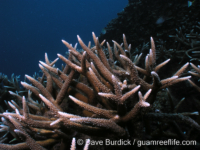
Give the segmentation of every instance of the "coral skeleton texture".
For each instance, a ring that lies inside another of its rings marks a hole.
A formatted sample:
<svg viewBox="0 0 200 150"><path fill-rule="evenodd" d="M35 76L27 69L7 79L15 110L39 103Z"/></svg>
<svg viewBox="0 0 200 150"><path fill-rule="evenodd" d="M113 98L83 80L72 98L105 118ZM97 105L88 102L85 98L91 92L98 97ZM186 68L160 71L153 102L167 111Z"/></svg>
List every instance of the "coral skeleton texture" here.
<svg viewBox="0 0 200 150"><path fill-rule="evenodd" d="M192 127L200 131L200 126L196 121L189 117L193 113L177 113L173 111L171 113L167 112L155 112L156 106L153 106L157 99L158 93L163 91L170 86L183 81L187 81L192 76L181 77L182 73L188 68L189 62L182 66L177 72L167 79L160 79L158 71L168 63L170 59L156 65L156 51L153 38L150 38L151 47L145 59L144 68L135 65L140 61L141 55L133 60L131 60L131 47L127 42L125 35L123 35L123 44L119 44L113 40L113 50L107 42L108 55L105 54L102 47L106 41L99 43L98 37L93 33L92 34L95 45L93 48L90 42L87 47L79 36L77 36L79 43L84 51L80 51L76 50L77 44L74 46L63 40L62 41L69 50L69 58L58 53L58 58L51 62L45 53L45 62L40 61L39 66L43 73L43 76L38 78L24 75L30 82L21 82L21 84L28 92L21 97L19 93L9 92L16 99L8 102L11 111L7 111L0 114L2 122L0 131L6 134L1 138L0 149L6 150L29 149L35 150L54 149L69 149L68 145L71 145L72 150L76 150L76 142L75 138L90 139L101 139L105 138L116 139L142 139L141 135L145 132L150 121L169 120L178 126L176 122L180 122L189 128ZM59 58L67 65L61 69L55 67L56 62ZM157 128L152 127L152 136L147 130L147 134L151 135L151 139L153 139L153 135L159 132ZM13 138L14 142L6 142L8 133ZM199 76L199 69L192 64L191 65L198 73L191 74ZM169 133L163 131L163 136L172 135L169 129ZM88 149L89 143L89 139L85 145L84 149ZM179 137L178 133L173 137Z"/></svg>

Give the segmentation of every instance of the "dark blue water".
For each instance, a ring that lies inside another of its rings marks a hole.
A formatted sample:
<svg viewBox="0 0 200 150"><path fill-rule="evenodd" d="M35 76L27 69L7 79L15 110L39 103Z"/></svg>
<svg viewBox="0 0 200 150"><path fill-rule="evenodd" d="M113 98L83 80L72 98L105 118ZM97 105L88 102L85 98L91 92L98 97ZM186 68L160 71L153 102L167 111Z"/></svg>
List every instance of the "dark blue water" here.
<svg viewBox="0 0 200 150"><path fill-rule="evenodd" d="M6 74L10 77L13 72L16 75L21 75L21 80L24 80L24 74L33 75L33 73L39 71L38 62L40 60L44 61L44 53L47 52L50 60L54 60L57 56L57 52L64 55L67 50L67 48L62 44L61 39L63 39L74 45L77 41L77 33L85 43L92 40L91 32L94 31L97 36L110 20L117 17L117 13L123 10L124 7L128 4L128 0L1 0L0 3L0 72Z"/></svg>

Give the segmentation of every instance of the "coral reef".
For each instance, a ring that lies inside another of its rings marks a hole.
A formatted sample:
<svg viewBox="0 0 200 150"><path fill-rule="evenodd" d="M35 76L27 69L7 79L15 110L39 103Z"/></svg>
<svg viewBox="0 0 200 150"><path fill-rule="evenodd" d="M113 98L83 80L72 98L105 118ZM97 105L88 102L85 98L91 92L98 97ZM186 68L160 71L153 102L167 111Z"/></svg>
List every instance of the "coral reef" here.
<svg viewBox="0 0 200 150"><path fill-rule="evenodd" d="M182 32L189 34L191 30L198 26L200 11L199 13L200 6L200 2L195 0L191 7L188 7L188 0L154 0L153 2L148 0L129 0L129 3L122 11L118 13L118 17L110 21L105 28L106 33L100 35L99 40L102 41L105 39L111 44L113 40L118 41L122 41L121 35L124 33L129 40L129 43L135 48L140 46L139 50L141 50L142 43L146 43L149 42L149 38L150 36L154 37L155 42L156 46L160 45L160 40L163 41L163 46L167 49L165 50L174 49L174 41L172 41L169 35L173 35L180 34L176 32L176 29L180 30L180 28L185 31ZM134 49L131 50L135 53ZM157 47L157 51L159 51L158 47Z"/></svg>
<svg viewBox="0 0 200 150"><path fill-rule="evenodd" d="M43 149L55 150L76 149L116 149L184 149L185 145L169 145L167 146L158 144L151 147L152 143L150 141L178 140L180 142L186 141L190 148L195 149L199 149L200 117L198 112L200 111L200 86L198 81L200 77L200 69L199 64L200 56L199 51L200 47L199 34L199 1L195 1L191 7L186 6L188 1L184 0L155 0L154 2L147 0L129 0L129 4L122 12L118 13L118 18L114 19L107 25L105 34L101 34L99 38L93 33L92 34L95 46L91 48L91 42L87 47L78 35L78 40L83 50L77 50L77 43L74 47L66 41L62 40L68 49L67 58L60 54L54 61L50 61L46 53L45 56L45 62L40 61L39 66L43 75L34 74L33 77L26 75L25 81L18 84L19 77L12 75L10 81L6 75L0 73L0 109L1 113L0 134L0 149L4 150ZM115 144L105 144L105 140L116 141L131 141L131 145ZM67 64L59 69L55 64L60 59ZM124 42L120 45L115 41ZM127 38L130 44L128 44L126 38ZM104 38L108 41L106 44Z"/></svg>
<svg viewBox="0 0 200 150"><path fill-rule="evenodd" d="M75 149L75 139L90 139L90 142L95 141L108 139L113 140L127 140L139 142L142 140L166 140L170 138L180 140L194 140L198 143L200 127L196 109L189 110L187 109L179 110L183 100L174 104L174 98L168 88L176 84L187 83L191 76L183 76L184 71L188 68L189 62L181 67L168 78L162 79L159 71L171 60L168 59L158 65L156 59L156 47L153 38L150 39L151 47L148 54L144 58L144 68L138 66L141 56L136 56L134 61L131 60L131 47L127 42L125 35L123 35L123 44L119 45L116 41L112 41L114 45L112 49L107 41L107 55L102 48L106 41L100 43L94 32L92 34L95 45L93 48L89 43L87 47L78 35L78 41L84 51L76 51L77 43L74 47L63 39L62 41L70 51L68 59L59 53L57 57L67 64L61 70L54 65L58 59L50 62L45 53L45 62L40 61L39 66L43 73L43 76L38 78L24 75L30 82L21 82L22 86L27 90L23 93L8 91L14 98L14 100L7 99L10 109L0 114L2 122L0 128L4 134L1 139L0 149L12 150L19 149L59 149L57 150L69 149L72 141L71 149ZM85 148L96 149L124 149L124 145L108 145L96 146L86 141ZM126 146L127 149L132 148L137 148L138 144ZM83 149L82 145L77 145L77 149ZM157 144L153 149L163 147ZM143 150L149 146L142 146ZM197 143L194 147L198 147Z"/></svg>

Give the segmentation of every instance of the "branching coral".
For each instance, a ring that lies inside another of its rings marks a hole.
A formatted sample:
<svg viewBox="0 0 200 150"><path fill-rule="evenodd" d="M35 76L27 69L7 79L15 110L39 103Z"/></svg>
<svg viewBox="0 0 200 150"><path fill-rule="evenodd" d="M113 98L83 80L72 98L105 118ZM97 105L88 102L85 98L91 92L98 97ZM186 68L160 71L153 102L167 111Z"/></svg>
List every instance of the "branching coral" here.
<svg viewBox="0 0 200 150"><path fill-rule="evenodd" d="M181 58L183 62L183 59L189 59L191 62L196 61L200 61L200 36L198 32L194 32L197 31L199 31L200 27L198 26L200 24L199 22L190 32L189 34L183 33L185 32L181 29L183 28L176 29L177 34L175 35L170 35L170 37L175 38L175 40L179 43L176 50L176 57Z"/></svg>
<svg viewBox="0 0 200 150"><path fill-rule="evenodd" d="M171 77L166 79L161 80L157 71L168 63L169 59L160 64L156 65L156 51L153 39L151 37L151 48L145 59L145 69L135 65L130 58L130 47L127 43L125 35L123 35L123 47L114 41L114 57L109 44L107 44L108 48L109 58L104 54L102 47L105 41L100 44L97 38L93 32L94 47L86 46L78 35L78 40L84 52L78 52L75 47L63 40L62 41L69 49L69 57L68 59L58 53L58 57L68 65L61 70L52 65L58 60L50 62L46 54L45 57L46 62L40 61L39 65L44 75L37 80L27 75L25 76L31 83L21 82L23 87L29 90L28 97L17 95L19 94L11 92L9 93L22 102L9 101L8 103L15 112L5 112L1 114L3 125L1 131L5 132L5 138L8 133L19 142L26 141L18 144L9 144L6 139L2 139L3 143L0 146L1 149L24 149L28 148L35 149L41 149L48 148L56 143L59 143L59 148L62 149L68 146L70 142L63 141L71 141L72 137L77 137L95 139L109 138L116 139L123 138L140 139L143 132L142 126L143 123L142 118L159 120L165 117L168 119L176 120L178 118L184 120L188 127L188 122L199 131L200 127L192 118L184 116L184 114L167 113L157 114L153 112L155 108L154 104L157 99L157 94L162 90L176 83L187 80L191 77L180 77L189 64L187 63ZM75 143L73 139L72 146L73 150ZM117 59L119 65L114 63ZM149 122L144 125L148 127ZM141 128L134 128L136 126Z"/></svg>
<svg viewBox="0 0 200 150"><path fill-rule="evenodd" d="M20 76L14 76L14 74L11 75L11 79L9 80L7 76L1 73L0 74L0 84L2 82L4 84L4 88L9 89L14 89L16 91L20 91L20 88L18 84L18 79L19 81Z"/></svg>
<svg viewBox="0 0 200 150"><path fill-rule="evenodd" d="M196 67L192 62L191 65L194 70L194 73L193 71L189 71L189 73L199 78L200 78L200 66ZM187 80L197 89L200 93L200 87L198 87L195 83L190 80Z"/></svg>

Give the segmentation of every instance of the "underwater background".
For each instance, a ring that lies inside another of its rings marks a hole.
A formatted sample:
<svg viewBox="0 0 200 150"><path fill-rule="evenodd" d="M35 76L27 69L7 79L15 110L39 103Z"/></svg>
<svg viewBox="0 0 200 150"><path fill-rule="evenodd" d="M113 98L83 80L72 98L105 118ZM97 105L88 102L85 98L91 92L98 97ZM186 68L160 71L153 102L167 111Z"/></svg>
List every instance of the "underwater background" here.
<svg viewBox="0 0 200 150"><path fill-rule="evenodd" d="M103 28L107 25L110 20L117 17L117 13L124 10L122 9L128 4L128 0L83 0L85 1L77 0L8 0L1 0L0 4L0 72L1 72L9 76L13 73L16 75L21 75L21 80L23 80L25 74L33 75L34 73L39 71L38 62L40 60L44 60L44 55L46 51L51 61L57 57L57 53L64 54L67 50L61 41L63 39L74 45L77 41L76 35L80 35L85 42L92 41L92 31L98 36ZM61 65L57 66L61 68Z"/></svg>

